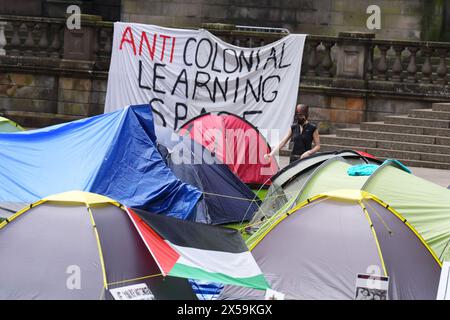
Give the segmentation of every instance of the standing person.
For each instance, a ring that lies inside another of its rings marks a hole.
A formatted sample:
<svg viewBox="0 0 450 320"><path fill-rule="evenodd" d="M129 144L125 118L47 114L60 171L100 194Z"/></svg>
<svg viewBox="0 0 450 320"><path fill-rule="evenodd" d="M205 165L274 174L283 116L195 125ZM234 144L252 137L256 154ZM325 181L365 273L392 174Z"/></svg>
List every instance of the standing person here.
<svg viewBox="0 0 450 320"><path fill-rule="evenodd" d="M286 136L282 140L276 148L274 148L270 154L265 155L265 158L273 157L280 149L284 147L287 142L292 138L294 144L290 159L290 163L299 159L303 159L314 154L320 150L320 137L316 126L308 121L309 107L303 104L300 104L296 106L295 118L297 122L291 126ZM314 142L314 148L312 146Z"/></svg>

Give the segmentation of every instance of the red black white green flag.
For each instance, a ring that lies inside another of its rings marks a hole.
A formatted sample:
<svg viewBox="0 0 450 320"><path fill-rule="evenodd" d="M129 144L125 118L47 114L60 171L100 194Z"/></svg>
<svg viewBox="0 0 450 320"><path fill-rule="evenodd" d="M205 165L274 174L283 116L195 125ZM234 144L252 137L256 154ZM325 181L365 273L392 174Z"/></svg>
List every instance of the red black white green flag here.
<svg viewBox="0 0 450 320"><path fill-rule="evenodd" d="M269 286L261 271L237 230L192 222L150 213L136 209L127 209L129 215L158 265L163 275L194 279L248 287L265 291Z"/></svg>

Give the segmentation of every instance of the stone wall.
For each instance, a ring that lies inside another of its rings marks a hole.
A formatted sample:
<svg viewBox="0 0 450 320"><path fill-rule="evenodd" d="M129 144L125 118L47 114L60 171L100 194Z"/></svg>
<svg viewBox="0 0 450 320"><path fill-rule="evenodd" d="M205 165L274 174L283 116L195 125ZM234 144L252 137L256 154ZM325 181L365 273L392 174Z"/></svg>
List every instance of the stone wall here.
<svg viewBox="0 0 450 320"><path fill-rule="evenodd" d="M99 15L106 21L116 21L120 20L121 4L121 0L18 0L14 1L10 0L0 0L0 15L14 15L38 17L51 17L60 18L65 16L68 6L73 5L79 6L83 14Z"/></svg>
<svg viewBox="0 0 450 320"><path fill-rule="evenodd" d="M166 1L158 0L122 0L122 21L147 23L168 26L198 27L203 23L215 22L242 25L277 27L287 28L292 32L298 32L319 35L336 35L341 31L369 31L366 27L366 21L368 17L366 10L369 5L379 5L381 9L381 30L374 30L378 38L412 40L441 40L442 25L445 19L445 7L449 5L450 0L358 0L354 1L344 0L215 0L193 0L189 1L181 0Z"/></svg>
<svg viewBox="0 0 450 320"><path fill-rule="evenodd" d="M102 21L100 16L82 15L81 20L83 27L79 30L70 30L65 28L65 18L48 18L25 16L11 16L0 18L4 20L0 26L0 37L4 37L6 44L2 44L5 54L0 56L0 114L13 119L25 127L39 127L103 113L107 83L107 73L111 53L112 23Z"/></svg>
<svg viewBox="0 0 450 320"><path fill-rule="evenodd" d="M80 77L79 78L63 74L57 75L47 75L31 72L26 72L17 70L17 72L4 72L0 73L0 113L6 116L14 119L26 127L39 127L103 113L106 94L107 80L103 79Z"/></svg>
<svg viewBox="0 0 450 320"><path fill-rule="evenodd" d="M0 73L0 111L16 111L39 112L57 113L58 82L56 76L46 75L38 75L10 72L12 73Z"/></svg>
<svg viewBox="0 0 450 320"><path fill-rule="evenodd" d="M98 79L80 79L69 77L59 77L58 82L59 87L58 94L58 113L69 115L80 115L84 116L89 115L93 115L103 113L106 94L107 81Z"/></svg>
<svg viewBox="0 0 450 320"><path fill-rule="evenodd" d="M378 121L391 114L407 114L411 109L428 108L434 102L450 101L449 43L410 41L389 41L375 38L371 33L343 32L337 37L311 35L307 37L302 63L302 71L298 100L311 106L311 121L318 122L321 133L334 133L338 128L356 126L365 121ZM6 55L0 55L0 115L13 119L25 127L37 127L102 113L104 105L111 49L112 25L89 16L82 18L84 28L77 35L92 45L78 48L70 31L62 31L65 21L61 19L49 19L11 16L5 17ZM279 33L269 33L228 29L222 26L203 26L224 40L237 45L259 46L272 42L284 35ZM41 43L48 43L46 48ZM34 39L32 47L30 39Z"/></svg>
<svg viewBox="0 0 450 320"><path fill-rule="evenodd" d="M259 0L85 0L26 0L10 1L2 0L0 4L0 15L12 15L54 17L64 17L67 7L72 4L78 5L84 14L100 15L104 21L124 21L148 23L167 26L198 27L203 23L226 23L230 24L287 28L291 31L319 35L336 35L341 31L366 31L366 21L368 17L366 10L369 5L378 5L381 9L381 30L376 30L377 37L387 39L450 41L450 0Z"/></svg>

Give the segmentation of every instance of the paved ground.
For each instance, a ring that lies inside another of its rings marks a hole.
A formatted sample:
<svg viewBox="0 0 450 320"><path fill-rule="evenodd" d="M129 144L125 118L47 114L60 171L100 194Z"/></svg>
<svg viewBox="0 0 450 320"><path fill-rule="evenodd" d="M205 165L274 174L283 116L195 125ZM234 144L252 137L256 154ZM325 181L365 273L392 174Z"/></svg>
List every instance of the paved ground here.
<svg viewBox="0 0 450 320"><path fill-rule="evenodd" d="M415 175L425 179L433 182L444 187L446 187L450 185L450 170L431 169L427 168L423 168L409 167L411 170Z"/></svg>
<svg viewBox="0 0 450 320"><path fill-rule="evenodd" d="M446 170L434 169L425 168L409 167L413 173L417 176L422 178L433 182L444 187L450 186L450 170ZM280 167L284 167L289 164L289 157L279 157L279 161Z"/></svg>

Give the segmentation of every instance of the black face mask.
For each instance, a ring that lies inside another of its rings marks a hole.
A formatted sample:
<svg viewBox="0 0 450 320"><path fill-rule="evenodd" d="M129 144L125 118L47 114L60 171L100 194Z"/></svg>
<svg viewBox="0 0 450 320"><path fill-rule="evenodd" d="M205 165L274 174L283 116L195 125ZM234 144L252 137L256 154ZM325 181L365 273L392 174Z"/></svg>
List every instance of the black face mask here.
<svg viewBox="0 0 450 320"><path fill-rule="evenodd" d="M306 121L306 118L302 116L303 117L299 117L298 116L297 121L299 125L303 125Z"/></svg>

